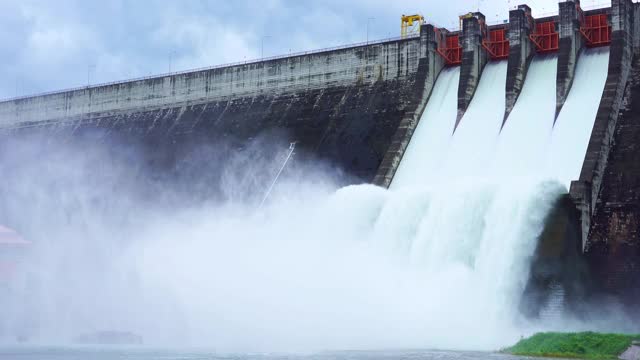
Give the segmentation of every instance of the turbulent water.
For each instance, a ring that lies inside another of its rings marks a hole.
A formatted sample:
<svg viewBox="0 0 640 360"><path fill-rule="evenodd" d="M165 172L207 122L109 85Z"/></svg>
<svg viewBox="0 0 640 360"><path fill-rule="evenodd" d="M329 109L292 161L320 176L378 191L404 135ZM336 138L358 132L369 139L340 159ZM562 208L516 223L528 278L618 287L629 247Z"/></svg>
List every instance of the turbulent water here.
<svg viewBox="0 0 640 360"><path fill-rule="evenodd" d="M606 51L581 55L575 85L554 129L556 57L536 58L531 65L521 96L502 129L506 62L489 63L485 69L477 93L454 134L459 68L443 70L389 191L365 184L337 189L325 174L285 176L262 209L253 203L235 202L212 206L149 209L130 198L119 182L128 177L126 167L115 174L107 164L102 169L112 176L91 173L71 156L49 164L45 170L18 172L11 185L35 206L27 222L32 237L42 239L32 271L39 281L23 286L35 292L27 302L15 301L6 305L5 328L29 333L33 342L67 344L79 335L104 330L120 330L142 335L146 344L207 347L222 351L312 351L335 349L425 348L495 350L533 331L529 323L519 315L518 307L528 276L530 260L550 209L566 189L566 179L577 178L578 165L569 174L563 166L549 165L548 149L561 149L566 162L582 161L590 132L580 132L579 146L549 146L566 143L566 132L576 127L576 117L592 125L597 107L582 108L576 104L603 90L584 91L582 85L590 71L606 72ZM495 356L444 353L431 358L452 359L486 358ZM25 208L23 201L10 204L15 212ZM339 354L336 359L353 357Z"/></svg>
<svg viewBox="0 0 640 360"><path fill-rule="evenodd" d="M552 133L548 149L547 171L569 188L570 181L578 178L587 148L600 100L608 72L609 53L608 48L597 48L595 49L586 49L581 56L577 64L575 76L572 88L558 117Z"/></svg>
<svg viewBox="0 0 640 360"><path fill-rule="evenodd" d="M214 351L206 351L202 350L185 352L186 351L125 349L101 348L12 348L0 349L0 359L13 360L84 360L88 359L97 360L120 360L124 359L131 360L399 360L422 359L445 360L507 360L518 359L522 360L528 358L498 354L475 352L426 351L361 351L325 352L303 355L281 354L219 354Z"/></svg>

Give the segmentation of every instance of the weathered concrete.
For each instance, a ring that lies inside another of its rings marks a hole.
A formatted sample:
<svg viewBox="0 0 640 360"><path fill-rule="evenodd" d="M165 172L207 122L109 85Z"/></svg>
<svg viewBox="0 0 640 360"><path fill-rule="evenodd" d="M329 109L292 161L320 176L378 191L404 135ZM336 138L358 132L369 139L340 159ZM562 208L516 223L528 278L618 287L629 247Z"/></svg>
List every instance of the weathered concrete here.
<svg viewBox="0 0 640 360"><path fill-rule="evenodd" d="M564 307L569 311L582 309L588 290L584 285L589 283L589 274L587 265L582 253L579 227L578 222L579 213L568 195L560 197L546 219L543 231L540 235L536 249L531 261L529 278L520 305L521 312L531 318L538 318L552 296L553 285L560 285L564 291Z"/></svg>
<svg viewBox="0 0 640 360"><path fill-rule="evenodd" d="M640 124L637 119L640 112L640 58L632 61L634 40L639 29L634 28L634 4L629 0L613 0L611 9L612 35L608 75L581 173L580 180L571 184L571 195L581 211L582 235L586 253L595 281L600 290L635 304L640 296L640 164L639 160Z"/></svg>
<svg viewBox="0 0 640 360"><path fill-rule="evenodd" d="M505 87L506 91L505 112L503 122L503 126L516 103L524 83L530 62L535 52L535 50L529 38L534 26L531 16L531 9L526 5L521 5L516 9L510 10L509 15L508 36L510 48L507 72L507 78Z"/></svg>
<svg viewBox="0 0 640 360"><path fill-rule="evenodd" d="M8 139L37 133L43 136L73 142L80 138L91 137L97 143L114 143L133 147L142 154L141 165L148 168L151 177L180 178L186 191L192 191L196 180L207 184L202 193L203 199L221 185L221 171L231 155L240 151L255 139L265 136L282 148L287 148L289 142L298 141L295 159L314 158L346 173L346 183L371 182L402 120L415 115L425 90L425 81L434 82L434 73L427 77L426 73L437 68L434 62L433 41L426 29L422 37L392 41L248 64L82 89L10 101L0 102L0 146ZM216 147L210 153L211 162L194 161L193 155L199 147Z"/></svg>
<svg viewBox="0 0 640 360"><path fill-rule="evenodd" d="M88 88L10 101L0 102L0 128L13 127L36 122L77 118L108 116L127 111L151 110L180 104L191 105L210 101L266 94L291 94L303 91L325 89L339 86L370 85L380 81L405 80L417 72L420 49L420 39L413 38L350 48L214 69Z"/></svg>
<svg viewBox="0 0 640 360"><path fill-rule="evenodd" d="M606 293L614 294L631 305L638 305L640 297L640 124L638 115L640 111L640 59L635 59L623 103L612 136L609 152L601 179L600 190L592 211L591 226L586 249L588 258L597 277L598 283Z"/></svg>
<svg viewBox="0 0 640 360"><path fill-rule="evenodd" d="M462 54L462 59L458 91L458 109L455 130L471 102L481 78L482 71L488 60L488 55L486 51L482 46L483 35L486 29L485 22L485 16L479 12L475 12L473 16L465 17L462 22L462 34L461 38Z"/></svg>
<svg viewBox="0 0 640 360"><path fill-rule="evenodd" d="M586 245L591 224L591 219L600 191L602 179L611 147L618 117L631 67L633 52L632 44L633 22L633 3L629 0L613 0L612 5L612 38L607 79L588 146L579 180L572 182L570 191L577 205L582 210L583 241Z"/></svg>
<svg viewBox="0 0 640 360"><path fill-rule="evenodd" d="M417 104L414 111L406 111L391 141L391 143L381 163L377 173L373 181L374 184L387 188L390 186L398 166L410 141L425 108L438 75L444 66L444 59L438 55L436 51L439 41L443 41L443 39L436 39L436 33L433 25L426 25L421 28L421 48L427 51L420 60L416 82L419 84L423 84L422 91L414 93L415 98L410 101Z"/></svg>
<svg viewBox="0 0 640 360"><path fill-rule="evenodd" d="M557 68L556 91L556 109L555 118L556 120L562 108L573 83L577 59L584 42L580 33L580 14L579 12L580 0L569 0L564 2L559 2L559 44Z"/></svg>

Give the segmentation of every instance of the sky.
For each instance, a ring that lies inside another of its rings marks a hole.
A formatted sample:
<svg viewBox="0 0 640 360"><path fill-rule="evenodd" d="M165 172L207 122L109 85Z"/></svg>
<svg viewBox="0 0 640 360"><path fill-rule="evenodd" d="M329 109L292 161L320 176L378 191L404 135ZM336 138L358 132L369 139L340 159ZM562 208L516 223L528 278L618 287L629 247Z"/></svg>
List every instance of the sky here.
<svg viewBox="0 0 640 360"><path fill-rule="evenodd" d="M337 0L173 0L0 0L0 99L113 81L222 64L342 45L400 36L400 15L420 13L432 24L456 29L458 15L480 9L490 23L507 19L509 9L524 2L531 6L535 15L557 12L557 0ZM610 0L582 0L583 7L609 6Z"/></svg>

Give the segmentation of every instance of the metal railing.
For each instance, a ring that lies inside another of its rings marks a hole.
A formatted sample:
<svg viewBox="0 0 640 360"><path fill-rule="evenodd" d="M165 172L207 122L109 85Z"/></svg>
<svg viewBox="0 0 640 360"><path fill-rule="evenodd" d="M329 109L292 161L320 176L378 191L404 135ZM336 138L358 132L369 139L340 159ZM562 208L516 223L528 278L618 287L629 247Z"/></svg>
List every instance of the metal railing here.
<svg viewBox="0 0 640 360"><path fill-rule="evenodd" d="M612 7L610 2L606 3L602 2L604 3L593 4L589 4L584 6L581 5L581 9L584 11L599 9Z"/></svg>
<svg viewBox="0 0 640 360"><path fill-rule="evenodd" d="M0 99L0 103L35 97L59 94L74 91L90 89L101 87L140 81L157 78L186 74L195 72L206 71L235 66L246 65L292 57L311 55L326 52L363 46L380 44L389 42L419 38L419 34L412 34L406 37L394 37L349 44L305 51L278 55L243 61L215 65L211 66L164 73L108 82L100 83L93 85L88 85L37 93L26 95L22 95L4 99Z"/></svg>
<svg viewBox="0 0 640 360"><path fill-rule="evenodd" d="M509 20L508 19L504 19L502 20L497 20L487 21L486 24L487 26L504 25L508 24Z"/></svg>

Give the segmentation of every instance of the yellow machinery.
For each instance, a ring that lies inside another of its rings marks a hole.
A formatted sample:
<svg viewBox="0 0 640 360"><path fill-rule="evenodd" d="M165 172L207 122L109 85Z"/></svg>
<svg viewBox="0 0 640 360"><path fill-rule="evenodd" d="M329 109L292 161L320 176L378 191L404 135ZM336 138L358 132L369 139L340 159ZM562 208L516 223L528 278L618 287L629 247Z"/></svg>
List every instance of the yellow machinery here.
<svg viewBox="0 0 640 360"><path fill-rule="evenodd" d="M459 16L460 26L460 30L462 30L463 26L463 20L467 18L471 18L474 17L474 13L472 12L468 12L470 13L464 14Z"/></svg>
<svg viewBox="0 0 640 360"><path fill-rule="evenodd" d="M405 38L412 35L419 34L421 25L424 21L424 16L417 14L413 15L402 15L401 20L401 38Z"/></svg>

